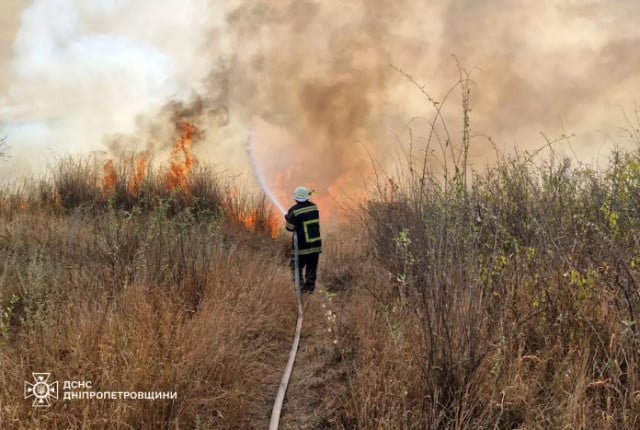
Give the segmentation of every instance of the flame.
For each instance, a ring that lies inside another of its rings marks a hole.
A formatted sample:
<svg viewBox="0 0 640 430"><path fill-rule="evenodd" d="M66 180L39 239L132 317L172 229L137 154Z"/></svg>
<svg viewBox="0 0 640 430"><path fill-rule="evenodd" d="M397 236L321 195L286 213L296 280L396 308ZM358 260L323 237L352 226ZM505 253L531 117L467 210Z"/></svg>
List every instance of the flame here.
<svg viewBox="0 0 640 430"><path fill-rule="evenodd" d="M170 169L166 179L166 183L169 191L173 192L179 189L186 195L188 194L188 176L194 164L194 159L191 150L193 137L198 130L193 124L185 123L183 126L183 131L180 139L176 144L171 153L170 158Z"/></svg>
<svg viewBox="0 0 640 430"><path fill-rule="evenodd" d="M282 223L277 213L259 203L249 209L241 202L240 192L236 186L230 187L225 196L223 205L230 220L234 223L243 227L248 231L258 233L268 234L273 239L277 239L280 229Z"/></svg>
<svg viewBox="0 0 640 430"><path fill-rule="evenodd" d="M113 160L108 160L103 167L103 176L102 193L102 197L105 199L115 194L115 189L117 178Z"/></svg>
<svg viewBox="0 0 640 430"><path fill-rule="evenodd" d="M265 223L268 228L271 238L275 240L277 238L280 231L280 226L282 222L280 217L275 212L271 212Z"/></svg>
<svg viewBox="0 0 640 430"><path fill-rule="evenodd" d="M141 189L148 169L150 156L148 152L145 152L138 154L135 160L135 169L133 174L129 182L128 187L129 193L133 196L137 196Z"/></svg>
<svg viewBox="0 0 640 430"><path fill-rule="evenodd" d="M328 224L345 220L346 210L352 202L358 201L365 197L364 189L355 187L350 181L346 174L334 179L325 189L321 188L316 188L316 192L312 194L311 198L318 206L320 213L321 222Z"/></svg>
<svg viewBox="0 0 640 430"><path fill-rule="evenodd" d="M254 212L252 212L242 218L241 221L247 230L251 231L255 231L256 224L257 220L257 214Z"/></svg>
<svg viewBox="0 0 640 430"><path fill-rule="evenodd" d="M300 135L299 132L267 121L259 117L254 117L251 137L252 151L265 180L276 199L287 209L296 203L293 199L293 193L296 187L304 186L313 192L310 199L317 204L320 213L321 225L327 225L346 221L348 217L348 208L367 194L362 181L372 173L369 153L364 149L350 149L351 156L347 159L343 159L331 161L333 156L330 152L326 154L318 152L323 145L321 140L316 141L313 136L305 137ZM292 150L299 147L299 140L310 140L310 144L306 145L304 151Z"/></svg>
<svg viewBox="0 0 640 430"><path fill-rule="evenodd" d="M276 214L270 211L263 214L261 209L256 209L241 217L241 222L248 231L255 232L263 232L268 234L272 239L276 239L278 237L280 226L279 219Z"/></svg>
<svg viewBox="0 0 640 430"><path fill-rule="evenodd" d="M10 197L6 200L0 200L0 209L6 208L8 210L27 211L30 207L29 203L19 197Z"/></svg>
<svg viewBox="0 0 640 430"><path fill-rule="evenodd" d="M310 192L310 200L315 203L318 207L322 224L327 224L344 219L343 205L345 203L345 197L350 197L353 201L365 193L349 185L348 178L344 175L335 178L328 184L311 183L298 179L305 176L294 166L284 170L277 171L272 174L270 184L274 194L284 206L287 209L296 203L293 199L293 192L296 186L305 186ZM351 196L345 196L345 190L350 190Z"/></svg>

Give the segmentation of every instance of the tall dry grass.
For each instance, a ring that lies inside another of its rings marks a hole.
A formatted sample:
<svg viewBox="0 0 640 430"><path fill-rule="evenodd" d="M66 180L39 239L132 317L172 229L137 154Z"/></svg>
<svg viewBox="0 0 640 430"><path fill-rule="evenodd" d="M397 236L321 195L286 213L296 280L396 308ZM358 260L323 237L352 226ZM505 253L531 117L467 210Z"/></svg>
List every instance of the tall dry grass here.
<svg viewBox="0 0 640 430"><path fill-rule="evenodd" d="M135 199L123 188L104 202L95 181L99 174L76 162L62 163L52 182L45 181L5 192L5 205L0 211L0 374L0 428L21 429L44 428L162 429L191 428L250 428L267 421L271 398L280 377L280 363L285 361L296 314L286 262L284 238L275 240L256 228L252 233L236 221L248 213L265 213L260 202L237 197L233 205L223 203L224 193L215 176L202 173L193 177L189 200L152 191ZM24 381L31 381L31 372L50 372L55 380L91 380L95 391L130 391L177 392L176 400L59 400L46 412L32 407L23 397Z"/></svg>
<svg viewBox="0 0 640 430"><path fill-rule="evenodd" d="M637 322L640 311L640 151L612 153L610 166L598 171L553 157L541 161L526 155L502 159L482 173L470 171L462 161L443 179L425 170L405 169L406 177L380 178L368 201L352 211L348 224L327 234L320 264L322 289L308 305L325 307L308 311L303 341L316 343L295 366L310 387L295 387L314 403L306 409L302 400L285 405L286 413L312 417L315 428L375 429L546 429L550 428L631 429L640 426L640 335ZM125 181L105 195L100 185L100 172L70 160L49 180L26 183L16 190L1 191L0 264L0 417L3 428L264 428L286 355L295 318L286 254L288 240L269 235L269 214L260 198L250 198L206 169L194 174L188 193L166 192L150 174L143 191L133 195ZM22 398L23 385L33 371L50 371L57 380L90 380L99 391L177 391L175 401L59 401L44 414Z"/></svg>
<svg viewBox="0 0 640 430"><path fill-rule="evenodd" d="M640 314L640 150L612 151L610 165L599 171L552 154L541 160L539 152L501 157L484 171L473 171L467 163L471 140L469 72L460 68L460 79L440 101L435 101L410 75L396 69L422 92L434 110L424 149L411 146L394 176L377 175L369 198L355 213L361 218L351 220L350 239L341 241L323 272L323 279L331 279L345 298L338 322L334 365L342 369L343 383L324 402L338 428L433 429L547 429L551 428L632 429L640 427L640 334L637 321ZM443 118L443 106L454 90L461 90L462 113L461 135L455 138ZM630 141L640 148L636 125L629 124Z"/></svg>
<svg viewBox="0 0 640 430"><path fill-rule="evenodd" d="M342 258L341 266L349 265L350 298L345 304L341 345L345 345L335 353L345 358L348 391L339 392L335 412L344 428L437 429L637 428L640 424L639 334L638 329L640 262L640 151L613 154L610 167L600 172L584 167L574 167L565 159L535 162L525 156L502 160L485 172L469 174L473 186L461 187L459 175L446 182L427 174L428 186L422 187L423 176L406 178L390 193L388 178L378 183L378 194L362 207L364 232L350 242L351 252ZM324 277L336 275L332 267Z"/></svg>

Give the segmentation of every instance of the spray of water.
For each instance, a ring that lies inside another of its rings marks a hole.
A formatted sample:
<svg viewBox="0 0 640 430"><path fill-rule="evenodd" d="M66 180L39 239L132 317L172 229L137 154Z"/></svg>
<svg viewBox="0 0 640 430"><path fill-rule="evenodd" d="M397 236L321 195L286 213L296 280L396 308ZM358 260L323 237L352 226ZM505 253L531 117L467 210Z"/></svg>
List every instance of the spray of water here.
<svg viewBox="0 0 640 430"><path fill-rule="evenodd" d="M288 384L294 365L300 339L303 319L303 311L301 298L299 265L298 254L298 243L296 234L294 231L293 236L294 268L294 275L298 317L297 318L295 335L289 355L288 361L282 376L278 391L275 399L269 426L269 430L277 430L279 427L280 416L283 403ZM246 149L251 165L252 170L257 181L264 193L272 203L281 213L286 214L284 208L272 193L262 175L253 152L252 143L252 131L250 131Z"/></svg>
<svg viewBox="0 0 640 430"><path fill-rule="evenodd" d="M253 173L259 185L264 193L267 197L272 203L282 214L286 214L285 209L272 193L267 184L262 174L256 161L252 146L252 139L253 133L251 129L249 136L246 149Z"/></svg>

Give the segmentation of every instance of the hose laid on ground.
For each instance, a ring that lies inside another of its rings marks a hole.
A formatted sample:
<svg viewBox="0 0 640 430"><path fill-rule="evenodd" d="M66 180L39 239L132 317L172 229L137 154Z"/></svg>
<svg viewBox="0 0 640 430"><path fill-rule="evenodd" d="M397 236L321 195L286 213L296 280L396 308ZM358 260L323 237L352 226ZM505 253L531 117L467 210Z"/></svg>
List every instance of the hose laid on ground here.
<svg viewBox="0 0 640 430"><path fill-rule="evenodd" d="M302 326L303 316L303 310L301 300L300 279L298 257L297 235L294 231L293 238L294 248L295 292L296 290L297 308L298 315L293 343L289 354L289 358L282 377L272 411L269 427L269 430L277 430L279 425L279 421L281 410L287 387L294 364L299 343Z"/></svg>
<svg viewBox="0 0 640 430"><path fill-rule="evenodd" d="M294 258L294 270L295 288L297 304L297 313L298 313L295 333L287 364L284 370L273 407L269 426L269 430L277 430L279 425L281 410L288 384L294 365L299 343L303 319L303 311L301 298L300 279L298 255L298 240L297 235L294 231L293 236ZM254 157L252 149L252 133L250 133L247 145L247 151L255 177L264 193L274 205L284 214L286 213L283 207L274 197L263 178Z"/></svg>

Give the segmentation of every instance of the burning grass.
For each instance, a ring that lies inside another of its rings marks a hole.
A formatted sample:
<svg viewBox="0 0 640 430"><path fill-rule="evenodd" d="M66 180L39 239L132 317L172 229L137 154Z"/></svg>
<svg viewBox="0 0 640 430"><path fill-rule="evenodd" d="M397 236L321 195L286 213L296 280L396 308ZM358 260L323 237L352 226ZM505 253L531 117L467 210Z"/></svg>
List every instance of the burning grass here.
<svg viewBox="0 0 640 430"><path fill-rule="evenodd" d="M188 208L172 214L166 204L147 211L120 211L112 208L100 213L81 207L61 213L29 211L4 215L0 241L0 266L2 318L0 322L0 379L4 380L0 392L0 420L3 428L249 428L256 419L267 420L269 411L261 405L279 379L280 369L270 363L286 360L291 325L295 322L295 305L283 291L291 285L280 242L267 239L255 250L256 242L241 231L233 232L222 218L198 218ZM46 412L35 410L21 393L25 378L38 369L52 373L57 380L91 380L95 389L106 391L176 391L179 397L172 401L136 401L125 404L119 401L87 401L63 402Z"/></svg>
<svg viewBox="0 0 640 430"><path fill-rule="evenodd" d="M169 189L169 182L157 178L177 178L160 169L156 174L146 153L102 165L86 160L62 160L51 179L27 181L1 192L0 271L0 361L6 364L0 372L5 387L0 392L0 425L9 428L249 428L268 419L268 409L262 405L280 378L280 368L270 363L286 360L291 325L295 322L295 304L282 290L290 291L290 278L285 262L286 241L278 235L278 223L261 198L254 197L202 166L187 170L179 188ZM46 414L37 414L20 390L33 369L45 369L59 380L85 379L103 391L177 391L178 399L171 401L135 402L124 407L119 401L79 401Z"/></svg>
<svg viewBox="0 0 640 430"><path fill-rule="evenodd" d="M146 180L147 174L149 169L150 155L148 152L143 152L136 155L134 164L135 168L133 173L130 179L128 184L128 188L129 194L135 197L138 196L142 189Z"/></svg>
<svg viewBox="0 0 640 430"><path fill-rule="evenodd" d="M283 222L280 215L270 208L264 198L248 192L230 179L223 178L205 166L196 166L183 171L184 176L177 175L173 162L168 170L162 168L154 170L151 158L147 152L123 158L118 162L108 160L102 164L93 159L62 159L50 178L28 180L0 190L0 212L8 216L21 212L51 212L59 215L68 214L80 209L98 215L108 210L123 211L149 212L160 208L170 214L177 214L186 210L191 211L197 218L219 219L250 232L277 239Z"/></svg>
<svg viewBox="0 0 640 430"><path fill-rule="evenodd" d="M195 162L191 149L194 136L197 132L197 128L191 124L185 122L181 136L171 153L169 170L167 174L166 181L167 188L171 193L179 192L187 196L191 193L188 184L188 179Z"/></svg>
<svg viewBox="0 0 640 430"><path fill-rule="evenodd" d="M600 172L555 159L535 164L530 158L505 159L483 173L469 175L470 187L461 186L462 175L442 181L430 175L382 179L348 225L325 234L325 250L320 261L320 280L325 288L308 305L326 308L309 310L303 342L315 343L303 356L318 363L297 363L303 381L314 381L309 387L298 387L312 404L307 414L319 428L470 428L636 428L640 418L639 332L640 228L640 152L613 154L610 168ZM116 180L112 195L104 200L101 169L92 170L90 163L65 161L51 182L32 183L4 196L0 237L0 353L1 367L0 416L7 428L264 428L286 355L295 318L284 240L262 198L249 197L200 165L189 172L188 197L171 194L150 165L140 177L114 162ZM24 380L37 370L52 372L59 380L86 379L102 390L178 391L178 400L161 402L83 401L58 403L47 414L36 411L20 396ZM283 421L297 425L290 415Z"/></svg>

